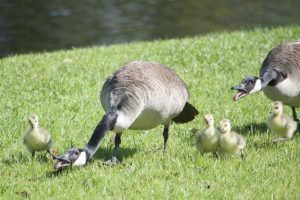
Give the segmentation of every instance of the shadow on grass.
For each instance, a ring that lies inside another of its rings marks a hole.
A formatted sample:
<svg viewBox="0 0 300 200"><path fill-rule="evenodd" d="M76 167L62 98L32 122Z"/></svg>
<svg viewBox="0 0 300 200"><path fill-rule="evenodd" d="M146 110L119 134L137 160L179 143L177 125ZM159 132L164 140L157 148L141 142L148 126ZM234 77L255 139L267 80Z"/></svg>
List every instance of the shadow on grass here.
<svg viewBox="0 0 300 200"><path fill-rule="evenodd" d="M7 165L11 165L28 162L32 162L49 163L51 160L51 158L47 153L43 152L37 152L33 159L31 159L31 155L29 154L24 154L20 152L21 153L19 153L15 155L12 154L7 156L7 157L3 159L3 163Z"/></svg>
<svg viewBox="0 0 300 200"><path fill-rule="evenodd" d="M235 129L239 134L244 135L259 135L264 134L266 133L268 128L267 127L265 123L250 123L252 124L248 124L243 126L238 126L234 127L234 131Z"/></svg>
<svg viewBox="0 0 300 200"><path fill-rule="evenodd" d="M110 160L112 156L113 148L107 147L109 148L100 147L99 148L95 154L93 158L94 159L101 159L105 161ZM137 149L135 148L126 148L120 147L118 150L117 154L117 158L121 161L125 158L130 157L136 153Z"/></svg>
<svg viewBox="0 0 300 200"><path fill-rule="evenodd" d="M249 133L255 135L260 135L266 133L268 129L266 124L264 123L250 123L252 124L248 124L244 126L236 127L235 130L236 130L243 135L247 135L244 133ZM295 134L300 133L300 125L298 122L298 127L295 133Z"/></svg>

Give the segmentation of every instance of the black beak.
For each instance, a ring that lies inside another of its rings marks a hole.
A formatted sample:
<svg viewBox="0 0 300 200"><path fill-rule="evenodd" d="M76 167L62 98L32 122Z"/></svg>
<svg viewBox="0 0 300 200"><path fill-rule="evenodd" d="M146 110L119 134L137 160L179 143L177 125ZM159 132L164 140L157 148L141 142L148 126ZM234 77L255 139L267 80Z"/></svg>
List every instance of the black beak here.
<svg viewBox="0 0 300 200"><path fill-rule="evenodd" d="M237 90L237 87L239 86L233 86L232 85L231 90Z"/></svg>
<svg viewBox="0 0 300 200"><path fill-rule="evenodd" d="M249 93L245 90L244 85L241 84L241 85L232 86L231 89L232 90L236 90L241 91L247 93Z"/></svg>
<svg viewBox="0 0 300 200"><path fill-rule="evenodd" d="M54 169L57 171L62 169L63 168L71 165L72 167L72 162L70 160L67 155L63 155L61 156L53 156L53 158L57 160L57 161L54 166Z"/></svg>
<svg viewBox="0 0 300 200"><path fill-rule="evenodd" d="M63 155L59 156L53 156L53 159L55 159L59 161L63 161L66 162L71 163L71 162L68 157L69 156Z"/></svg>

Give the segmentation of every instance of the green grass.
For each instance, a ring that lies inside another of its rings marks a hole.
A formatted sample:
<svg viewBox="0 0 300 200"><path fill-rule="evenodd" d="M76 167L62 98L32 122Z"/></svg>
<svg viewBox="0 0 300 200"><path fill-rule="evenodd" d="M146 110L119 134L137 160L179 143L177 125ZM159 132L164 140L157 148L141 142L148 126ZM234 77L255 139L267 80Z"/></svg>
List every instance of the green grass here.
<svg viewBox="0 0 300 200"><path fill-rule="evenodd" d="M300 199L300 140L298 134L289 142L274 145L270 142L275 136L268 131L264 123L269 111L271 102L261 93L249 96L235 103L231 100L234 92L229 89L247 75L257 75L261 64L269 50L278 44L299 38L300 26L258 29L216 34L189 38L98 47L8 57L0 60L0 173L2 179L0 183L0 199L81 199L246 199ZM28 129L27 118L32 111L39 115L41 125L52 133L58 150L61 154L72 145L83 147L89 139L94 128L104 113L99 100L99 92L106 77L116 70L124 63L133 60L147 60L160 62L175 70L187 84L190 92L190 100L200 111L199 117L191 123L180 125L172 125L167 151L164 155L162 149L163 143L162 126L149 131L124 131L119 157L123 163L113 167L105 167L102 163L110 157L112 148L111 133L107 134L93 160L85 167L64 171L59 175L53 174L53 163L45 157L43 153L38 153L34 161L29 161L30 156L22 144L22 135ZM247 160L232 156L216 158L211 155L199 155L194 146L194 136L188 129L195 128L202 129L204 125L202 118L208 112L214 113L216 123L225 118L231 119L234 129L244 135L247 140ZM285 111L291 115L291 110L285 106Z"/></svg>

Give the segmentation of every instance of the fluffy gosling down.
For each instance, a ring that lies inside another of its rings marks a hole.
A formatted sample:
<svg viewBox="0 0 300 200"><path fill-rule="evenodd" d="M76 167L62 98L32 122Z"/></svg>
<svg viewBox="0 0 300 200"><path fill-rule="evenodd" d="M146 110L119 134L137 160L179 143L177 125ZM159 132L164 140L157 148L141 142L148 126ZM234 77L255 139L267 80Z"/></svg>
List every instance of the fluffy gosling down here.
<svg viewBox="0 0 300 200"><path fill-rule="evenodd" d="M31 153L33 159L36 151L46 151L50 154L52 155L51 153L53 144L53 140L51 139L51 135L47 131L40 127L39 128L39 123L38 116L35 114L31 114L29 117L29 121L30 127L24 135L23 142L27 150Z"/></svg>
<svg viewBox="0 0 300 200"><path fill-rule="evenodd" d="M220 130L219 147L221 152L233 154L238 154L243 158L244 158L244 154L243 149L245 148L246 144L245 140L242 136L231 130L231 124L230 120L226 119L225 119L220 122Z"/></svg>
<svg viewBox="0 0 300 200"><path fill-rule="evenodd" d="M219 131L214 126L214 119L212 115L211 114L207 114L204 116L204 120L206 127L203 131L202 130L198 136L197 134L196 141L196 148L202 153L212 152L216 152L218 148L219 135Z"/></svg>
<svg viewBox="0 0 300 200"><path fill-rule="evenodd" d="M297 122L292 119L289 117L283 114L283 104L279 101L277 101L272 104L272 109L266 123L269 129L273 132L281 137L282 138L276 139L274 139L273 142L285 141L292 137L297 128Z"/></svg>

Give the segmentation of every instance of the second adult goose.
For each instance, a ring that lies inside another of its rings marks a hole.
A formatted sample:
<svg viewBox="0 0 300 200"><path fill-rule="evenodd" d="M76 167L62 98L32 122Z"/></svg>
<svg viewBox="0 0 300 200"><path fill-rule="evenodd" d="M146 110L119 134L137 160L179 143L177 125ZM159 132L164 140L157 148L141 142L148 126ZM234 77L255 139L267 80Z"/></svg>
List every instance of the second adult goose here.
<svg viewBox="0 0 300 200"><path fill-rule="evenodd" d="M115 147L113 151L111 162L117 163L116 153L121 141L121 134L125 129L142 130L151 129L161 124L164 126L163 134L165 150L169 134L169 127L173 121L176 123L185 123L194 119L198 112L192 105L187 102L189 97L188 91L186 85L180 77L175 72L159 63L142 61L134 61L126 64L120 69L111 75L104 84L100 95L101 103L106 113L96 127L88 143L82 148L75 148L69 149L64 155L54 157L58 160L54 167L57 170L69 165L85 165L92 157L96 151L101 140L107 131L111 130L116 133L115 142Z"/></svg>
<svg viewBox="0 0 300 200"><path fill-rule="evenodd" d="M253 76L249 76L242 80L242 82L238 85L231 88L239 91L233 98L235 101L247 95L263 90L266 96L273 101L280 101L284 104L289 106L292 108L294 120L298 121L296 112L295 108L300 106L300 42L290 42L278 46L271 50L263 62L260 71L260 77Z"/></svg>

